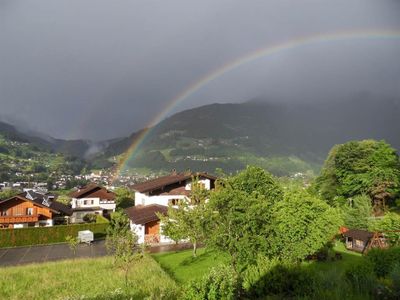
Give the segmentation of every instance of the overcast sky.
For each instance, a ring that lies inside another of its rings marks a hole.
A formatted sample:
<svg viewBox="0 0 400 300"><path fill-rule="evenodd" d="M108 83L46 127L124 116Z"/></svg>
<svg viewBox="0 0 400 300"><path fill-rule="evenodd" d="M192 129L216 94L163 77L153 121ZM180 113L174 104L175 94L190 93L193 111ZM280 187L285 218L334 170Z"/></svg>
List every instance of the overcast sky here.
<svg viewBox="0 0 400 300"><path fill-rule="evenodd" d="M126 135L147 125L183 90L213 70L258 49L304 36L337 32L380 30L396 30L400 33L400 1L394 0L295 0L258 1L248 0L167 0L151 1L117 0L0 0L0 115L2 119L60 138L75 138L104 139ZM328 42L315 44L277 53L246 64L215 79L187 98L174 111L216 102L241 102L260 96L276 101L330 101L362 92L373 92L376 96L400 96L400 39L385 38Z"/></svg>

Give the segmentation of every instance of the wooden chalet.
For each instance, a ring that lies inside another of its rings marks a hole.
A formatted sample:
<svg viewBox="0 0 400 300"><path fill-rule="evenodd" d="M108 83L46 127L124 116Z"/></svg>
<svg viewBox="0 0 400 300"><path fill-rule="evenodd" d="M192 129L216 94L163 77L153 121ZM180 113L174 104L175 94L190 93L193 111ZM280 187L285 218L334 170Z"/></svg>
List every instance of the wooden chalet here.
<svg viewBox="0 0 400 300"><path fill-rule="evenodd" d="M388 243L386 238L383 233L379 232L370 232L365 230L353 229L349 229L342 233L345 239L345 243L346 249L357 252L362 253L367 253L370 249L374 248L378 248L383 249L388 248Z"/></svg>
<svg viewBox="0 0 400 300"><path fill-rule="evenodd" d="M53 226L58 221L63 222L65 217L72 215L72 210L67 206L56 201L54 195L37 193L33 191L28 191L4 200L0 201L0 228L19 228L45 226Z"/></svg>

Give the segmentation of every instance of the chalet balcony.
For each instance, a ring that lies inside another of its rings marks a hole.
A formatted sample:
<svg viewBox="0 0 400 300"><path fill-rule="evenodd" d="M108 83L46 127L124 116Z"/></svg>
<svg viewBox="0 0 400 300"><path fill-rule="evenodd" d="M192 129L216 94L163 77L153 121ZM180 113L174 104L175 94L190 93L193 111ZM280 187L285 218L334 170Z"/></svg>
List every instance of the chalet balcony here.
<svg viewBox="0 0 400 300"><path fill-rule="evenodd" d="M25 223L38 222L39 220L39 215L21 215L13 216L9 215L11 216L0 216L0 224L6 224L21 223Z"/></svg>
<svg viewBox="0 0 400 300"><path fill-rule="evenodd" d="M37 208L11 208L13 209L4 210L0 212L0 224L25 223L38 222L40 216L39 212Z"/></svg>

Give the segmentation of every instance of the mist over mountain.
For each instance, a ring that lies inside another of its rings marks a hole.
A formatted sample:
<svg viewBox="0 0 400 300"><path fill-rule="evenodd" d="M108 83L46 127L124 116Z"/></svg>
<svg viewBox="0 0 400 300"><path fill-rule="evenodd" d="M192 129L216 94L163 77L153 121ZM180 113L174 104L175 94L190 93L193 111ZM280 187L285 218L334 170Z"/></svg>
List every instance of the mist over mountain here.
<svg viewBox="0 0 400 300"><path fill-rule="evenodd" d="M153 169L180 168L205 169L211 171L218 167L232 171L239 169L249 163L256 163L270 169L278 175L319 168L333 145L353 140L370 139L385 140L398 149L400 148L400 122L398 118L400 114L400 99L373 96L369 94L360 94L350 99L341 101L318 103L308 103L304 101L297 103L283 103L271 102L265 99L258 99L239 104L212 104L180 112L162 121L152 129L134 158L128 163L132 167L145 167ZM129 137L110 144L104 153L105 157L123 153L138 138L138 132Z"/></svg>
<svg viewBox="0 0 400 300"><path fill-rule="evenodd" d="M0 134L10 140L25 143L29 143L43 150L56 152L80 158L84 158L92 146L93 142L86 140L69 140L57 139L41 133L33 131L28 128L17 126L12 125L5 122L0 121Z"/></svg>
<svg viewBox="0 0 400 300"><path fill-rule="evenodd" d="M332 146L352 140L370 139L385 140L400 150L400 99L374 96L370 94L358 94L352 98L328 102L308 102L304 100L297 102L273 101L265 97L261 97L239 104L211 104L179 112L164 120L149 130L143 142L128 162L128 167L135 169L159 170L184 169L202 170L214 172L217 167L231 173L250 164L256 164L264 167L277 175L286 175L298 172L317 171L323 162ZM45 150L86 159L97 168L111 167L142 135L144 129L133 133L128 137L94 142L87 140L63 140L0 122L0 133L12 140L29 143Z"/></svg>

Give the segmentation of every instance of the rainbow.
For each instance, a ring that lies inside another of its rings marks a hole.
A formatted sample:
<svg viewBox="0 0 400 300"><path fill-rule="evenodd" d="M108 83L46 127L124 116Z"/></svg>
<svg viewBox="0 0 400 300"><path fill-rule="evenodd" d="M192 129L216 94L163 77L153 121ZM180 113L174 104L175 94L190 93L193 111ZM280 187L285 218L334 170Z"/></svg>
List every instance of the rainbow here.
<svg viewBox="0 0 400 300"><path fill-rule="evenodd" d="M400 39L400 30L373 30L353 31L326 33L321 33L292 39L273 45L269 45L246 54L217 68L206 74L198 80L194 82L172 99L168 103L161 113L154 118L146 128L140 134L124 154L117 165L115 171L114 179L116 179L124 168L129 160L133 157L149 135L153 127L168 116L173 109L187 98L195 93L210 82L235 69L243 65L254 61L260 58L280 53L284 51L292 50L301 47L324 43L327 43L350 40L370 40L393 39Z"/></svg>

